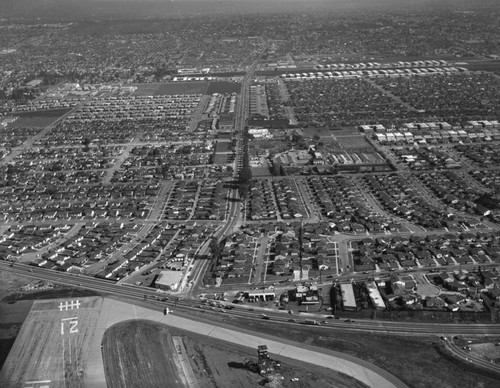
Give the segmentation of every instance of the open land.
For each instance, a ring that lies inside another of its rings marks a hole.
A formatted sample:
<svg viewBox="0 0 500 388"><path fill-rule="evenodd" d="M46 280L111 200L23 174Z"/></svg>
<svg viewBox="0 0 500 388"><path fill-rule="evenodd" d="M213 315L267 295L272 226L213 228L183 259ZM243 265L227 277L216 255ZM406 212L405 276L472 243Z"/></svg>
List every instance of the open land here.
<svg viewBox="0 0 500 388"><path fill-rule="evenodd" d="M206 82L176 82L174 83L161 83L143 84L133 85L138 88L133 92L132 96L147 96L168 95L191 94L206 94L207 87L210 85Z"/></svg>
<svg viewBox="0 0 500 388"><path fill-rule="evenodd" d="M23 113L15 114L19 118L11 124L8 128L15 128L28 127L43 128L49 125L55 121L60 117L69 112L69 109L62 109L58 110L54 110L42 111Z"/></svg>
<svg viewBox="0 0 500 388"><path fill-rule="evenodd" d="M472 61L467 61L468 65L467 65L471 70L475 71L479 71L492 72L500 75L500 60L490 60L486 61L476 60L470 60Z"/></svg>
<svg viewBox="0 0 500 388"><path fill-rule="evenodd" d="M241 84L236 82L215 81L211 81L209 86L206 92L206 94L220 93L224 94L225 93L239 93L241 89Z"/></svg>
<svg viewBox="0 0 500 388"><path fill-rule="evenodd" d="M196 376L198 387L254 387L262 381L262 376L245 368L245 360L250 359L257 360L256 349L250 349L205 337L198 336L149 321L133 320L114 325L106 332L103 340L105 369L109 387L136 387L140 385L151 387L163 387L166 381L171 387L184 387L175 359L180 354L186 350L185 358L189 361ZM292 360L281 360L282 366L279 371L285 378L282 383L282 387L360 387L364 385L354 380L323 368L305 366ZM181 350L173 345L171 335L181 336L185 348ZM299 378L298 382L291 383L290 378Z"/></svg>
<svg viewBox="0 0 500 388"><path fill-rule="evenodd" d="M320 330L299 324L287 325L285 331L282 324L270 321L254 320L246 320L219 314L210 316L210 321L220 322L220 324L228 324L288 340L315 346L348 354L365 360L391 373L412 388L423 388L431 386L438 386L446 388L473 388L478 387L493 388L498 385L498 378L486 376L472 366L457 364L455 360L444 356L438 334L434 337L408 337L337 330L333 331ZM494 343L499 339L491 338L475 338L476 342ZM207 314L200 313L199 319L208 318Z"/></svg>

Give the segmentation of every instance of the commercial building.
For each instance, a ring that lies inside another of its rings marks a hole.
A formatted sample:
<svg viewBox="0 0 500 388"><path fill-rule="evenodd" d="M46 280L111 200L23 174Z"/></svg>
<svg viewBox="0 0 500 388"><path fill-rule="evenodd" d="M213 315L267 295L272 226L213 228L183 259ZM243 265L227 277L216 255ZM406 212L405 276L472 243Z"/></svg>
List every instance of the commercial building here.
<svg viewBox="0 0 500 388"><path fill-rule="evenodd" d="M376 281L366 282L365 286L368 292L373 305L377 310L385 310L386 308L385 304L380 293L376 284L375 282Z"/></svg>
<svg viewBox="0 0 500 388"><path fill-rule="evenodd" d="M342 296L343 306L345 310L350 310L352 311L357 310L356 300L355 299L353 287L351 283L340 284L341 292Z"/></svg>
<svg viewBox="0 0 500 388"><path fill-rule="evenodd" d="M165 270L161 271L158 277L155 282L155 287L159 289L164 290L176 291L178 288L183 277L182 271L177 271Z"/></svg>

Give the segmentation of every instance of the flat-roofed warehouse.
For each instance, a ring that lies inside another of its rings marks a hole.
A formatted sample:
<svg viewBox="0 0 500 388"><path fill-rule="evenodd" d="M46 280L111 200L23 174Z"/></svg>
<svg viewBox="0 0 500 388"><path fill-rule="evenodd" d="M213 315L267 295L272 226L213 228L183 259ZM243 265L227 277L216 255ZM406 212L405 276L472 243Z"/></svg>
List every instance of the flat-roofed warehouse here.
<svg viewBox="0 0 500 388"><path fill-rule="evenodd" d="M355 299L353 287L351 283L343 283L345 284L340 284L341 291L343 304L345 310L357 310L356 300Z"/></svg>
<svg viewBox="0 0 500 388"><path fill-rule="evenodd" d="M165 270L160 272L155 282L155 287L162 290L169 290L176 291L183 277L183 273L184 272L180 271Z"/></svg>

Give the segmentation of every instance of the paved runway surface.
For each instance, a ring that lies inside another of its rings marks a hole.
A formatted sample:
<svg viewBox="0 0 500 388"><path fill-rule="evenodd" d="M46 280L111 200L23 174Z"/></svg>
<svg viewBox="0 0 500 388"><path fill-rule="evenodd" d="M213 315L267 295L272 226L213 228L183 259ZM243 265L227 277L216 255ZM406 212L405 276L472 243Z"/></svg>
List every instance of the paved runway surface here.
<svg viewBox="0 0 500 388"><path fill-rule="evenodd" d="M270 336L252 334L246 331L237 331L218 327L210 324L199 322L176 316L175 313L164 316L162 312L144 308L110 299L105 299L94 337L94 342L91 346L85 382L85 387L94 388L106 387L104 379L104 373L100 343L105 330L118 322L131 319L147 319L199 334L245 346L253 349L259 344L266 344L271 353L332 369L353 377L371 387L397 388L407 388L405 384L389 373L365 361L342 353L327 350L289 341L277 340Z"/></svg>

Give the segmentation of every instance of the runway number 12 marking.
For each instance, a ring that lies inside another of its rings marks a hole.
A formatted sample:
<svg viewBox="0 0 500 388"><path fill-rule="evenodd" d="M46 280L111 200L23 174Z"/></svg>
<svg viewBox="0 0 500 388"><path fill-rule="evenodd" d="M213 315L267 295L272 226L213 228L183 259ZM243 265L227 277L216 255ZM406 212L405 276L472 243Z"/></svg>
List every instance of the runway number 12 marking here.
<svg viewBox="0 0 500 388"><path fill-rule="evenodd" d="M74 334L78 333L78 317L73 317L69 318L61 318L61 335L64 335L66 330L64 329L68 328L70 334ZM59 311L65 311L77 309L78 310L81 304L79 300L72 300L70 301L65 301L65 303L61 302L58 307Z"/></svg>
<svg viewBox="0 0 500 388"><path fill-rule="evenodd" d="M69 327L69 332L70 334L74 334L78 333L78 327L77 329L78 321L77 317L72 317L70 318L65 318L61 319L61 335L64 335L65 331L65 327Z"/></svg>

